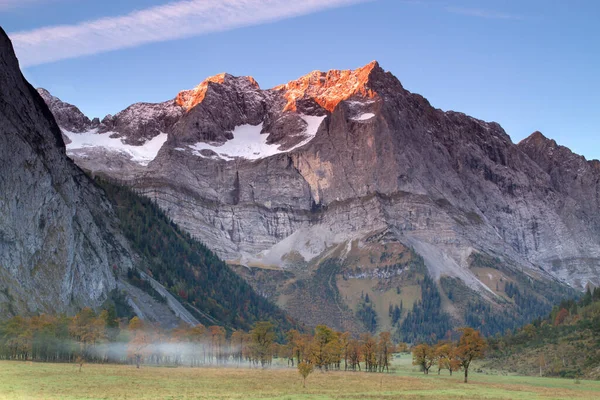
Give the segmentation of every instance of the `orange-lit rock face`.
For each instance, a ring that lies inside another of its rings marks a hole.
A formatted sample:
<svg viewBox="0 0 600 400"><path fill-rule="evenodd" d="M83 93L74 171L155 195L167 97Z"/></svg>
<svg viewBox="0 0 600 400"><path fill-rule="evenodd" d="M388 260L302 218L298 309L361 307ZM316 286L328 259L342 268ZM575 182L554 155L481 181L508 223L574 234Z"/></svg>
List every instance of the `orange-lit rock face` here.
<svg viewBox="0 0 600 400"><path fill-rule="evenodd" d="M368 87L369 81L369 77L374 68L379 68L379 64L375 61L363 67L355 70L331 70L326 73L325 72L315 71L295 81L289 82L288 84L275 87L274 90L281 91L285 91L284 96L288 101L283 111L297 111L297 100L299 100L311 98L331 113L340 102L346 100L355 95L361 95L368 98L376 97L377 93Z"/></svg>
<svg viewBox="0 0 600 400"><path fill-rule="evenodd" d="M176 103L188 111L203 101L210 83L217 84L225 84L228 80L234 78L225 73L222 73L217 75L210 77L205 80L194 89L183 91L178 94L176 98ZM249 81L252 86L259 88L258 84L254 78L249 76L242 78Z"/></svg>

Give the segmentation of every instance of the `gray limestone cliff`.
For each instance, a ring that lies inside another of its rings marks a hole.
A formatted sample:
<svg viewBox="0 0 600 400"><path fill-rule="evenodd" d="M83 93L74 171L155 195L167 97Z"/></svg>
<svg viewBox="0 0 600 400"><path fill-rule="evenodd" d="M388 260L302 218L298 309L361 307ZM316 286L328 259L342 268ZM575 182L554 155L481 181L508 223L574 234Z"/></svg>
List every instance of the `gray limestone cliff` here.
<svg viewBox="0 0 600 400"><path fill-rule="evenodd" d="M0 31L0 148L2 171L0 175L0 302L0 314L5 316L10 312L61 312L72 311L83 306L97 306L105 300L110 290L114 288L113 265L122 268L131 265L127 244L118 231L110 204L90 180L66 155L61 132L43 99L23 78L8 38L4 32Z"/></svg>
<svg viewBox="0 0 600 400"><path fill-rule="evenodd" d="M199 322L157 282L147 277L154 287L167 298L166 304L158 303L149 295L127 283L122 277L127 269L142 264L143 260L132 251L122 232L112 206L101 189L67 156L59 124L70 134L91 129L94 124L75 107L62 102L45 91L36 91L23 77L9 39L0 27L0 293L0 320L11 316L38 313L74 313L85 307L99 308L108 298L111 291L118 288L140 317L158 322L167 327L177 326L182 321L192 324ZM47 106L52 107L56 119Z"/></svg>

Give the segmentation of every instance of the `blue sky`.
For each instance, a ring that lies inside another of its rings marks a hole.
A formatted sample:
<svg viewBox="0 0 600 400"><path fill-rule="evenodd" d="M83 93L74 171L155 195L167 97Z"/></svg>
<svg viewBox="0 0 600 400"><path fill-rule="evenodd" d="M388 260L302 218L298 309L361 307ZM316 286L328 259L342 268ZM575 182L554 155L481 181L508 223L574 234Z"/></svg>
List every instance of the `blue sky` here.
<svg viewBox="0 0 600 400"><path fill-rule="evenodd" d="M221 72L254 76L264 89L292 80L313 70L346 69L358 67L375 60L399 78L407 89L424 95L435 107L463 112L481 119L499 122L516 142L537 130L591 159L600 157L600 25L600 2L593 0L412 0L297 0L103 0L0 0L0 23L13 39L26 76L35 86L45 87L55 95L78 106L90 117L114 114L132 103L142 101L156 102L171 99L181 90L194 87L206 77Z"/></svg>

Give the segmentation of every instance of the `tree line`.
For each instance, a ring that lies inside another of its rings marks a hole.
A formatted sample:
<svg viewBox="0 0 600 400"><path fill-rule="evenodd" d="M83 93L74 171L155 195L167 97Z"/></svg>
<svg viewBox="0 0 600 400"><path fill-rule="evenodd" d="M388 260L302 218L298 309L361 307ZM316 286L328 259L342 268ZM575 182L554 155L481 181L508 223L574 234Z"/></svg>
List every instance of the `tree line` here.
<svg viewBox="0 0 600 400"><path fill-rule="evenodd" d="M142 363L161 365L188 365L192 367L203 365L240 364L245 361L255 365L265 366L270 363L274 354L278 351L275 340L277 336L273 324L269 322L258 322L250 332L234 331L228 336L225 327L182 324L170 330L161 329L158 325L142 320L136 316L130 319L117 319L113 308L96 313L91 308L85 308L73 317L62 315L43 315L28 317L16 316L0 324L0 359L47 362L74 362L127 363L134 364L139 368Z"/></svg>
<svg viewBox="0 0 600 400"><path fill-rule="evenodd" d="M221 326L188 325L184 323L168 331L137 317L118 320L113 308L96 313L91 308L85 308L73 317L45 315L28 317L16 316L0 324L0 359L47 362L77 362L81 365L85 362L108 363L128 363L140 368L142 364L199 366L206 365L246 365L265 368L271 365L274 359L285 361L289 367L297 367L304 378L315 369L326 371L335 370L389 373L393 353L409 351L406 343L394 344L390 332L382 332L377 335L366 333L354 338L350 332L339 332L325 325L318 325L313 332L301 332L292 328L285 333L285 340L278 342L276 328L270 321L257 322L250 331L237 330L229 333ZM413 364L419 365L427 375L432 366L438 365L438 372L447 368L451 373L462 368L465 372L466 383L470 361L482 357L487 344L479 332L471 328L462 328L462 335L457 343L442 341L434 346L419 344L412 348Z"/></svg>
<svg viewBox="0 0 600 400"><path fill-rule="evenodd" d="M74 317L46 315L28 317L16 316L0 324L0 359L11 360L27 360L43 362L69 362L128 363L138 366L143 364L200 366L205 365L247 365L267 368L276 358L292 367L305 363L322 370L345 370L375 372L389 371L392 353L408 349L405 344L395 345L388 331L375 336L368 332L355 338L348 332L338 332L324 325L317 326L312 334L293 329L286 331L284 340L279 342L275 325L266 321L257 322L250 331L235 330L229 333L222 326L184 325L168 330L134 316L129 320L117 318L113 308L97 313L86 307Z"/></svg>

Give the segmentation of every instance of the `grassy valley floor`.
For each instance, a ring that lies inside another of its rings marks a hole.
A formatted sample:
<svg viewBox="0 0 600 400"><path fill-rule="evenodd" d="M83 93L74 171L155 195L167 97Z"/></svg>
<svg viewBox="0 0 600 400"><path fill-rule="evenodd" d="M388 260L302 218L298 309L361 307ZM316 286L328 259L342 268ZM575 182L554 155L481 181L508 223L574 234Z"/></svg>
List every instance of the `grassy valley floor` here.
<svg viewBox="0 0 600 400"><path fill-rule="evenodd" d="M282 399L520 399L600 399L600 381L581 381L578 385L572 380L563 379L492 375L472 372L470 384L462 384L462 375L448 376L447 371L439 377L435 372L428 376L423 375L412 366L408 355L403 355L395 364L394 371L389 374L372 374L356 372L314 372L307 380L307 387L303 388L300 376L296 370L285 368L263 370L244 368L177 368L145 366L138 370L131 366L85 364L80 374L76 365L20 362L0 362L0 399Z"/></svg>

